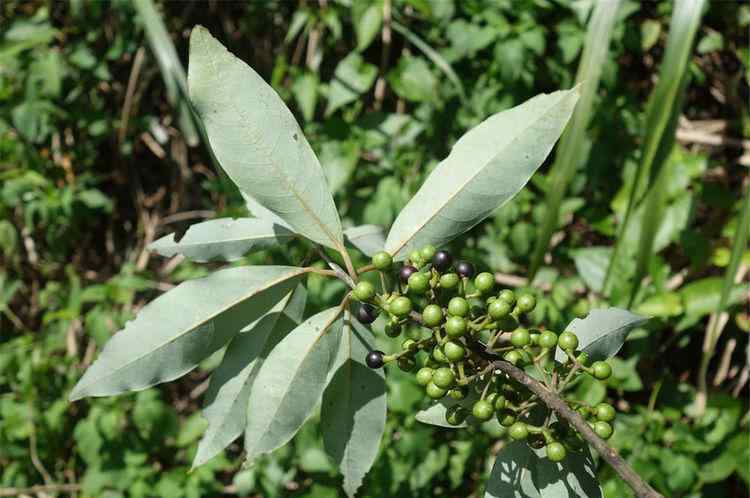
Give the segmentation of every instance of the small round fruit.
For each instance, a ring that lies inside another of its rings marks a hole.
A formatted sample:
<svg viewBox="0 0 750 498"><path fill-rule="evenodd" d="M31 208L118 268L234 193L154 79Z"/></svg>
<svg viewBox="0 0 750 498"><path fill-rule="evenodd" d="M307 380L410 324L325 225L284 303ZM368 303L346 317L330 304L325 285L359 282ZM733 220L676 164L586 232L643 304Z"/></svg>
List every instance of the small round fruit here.
<svg viewBox="0 0 750 498"><path fill-rule="evenodd" d="M372 323L377 319L379 312L377 308L369 304L365 303L361 303L358 307L356 311L356 317L359 322L363 324L368 324Z"/></svg>
<svg viewBox="0 0 750 498"><path fill-rule="evenodd" d="M606 422L610 422L615 419L616 415L616 411L611 405L604 403L599 403L594 409L595 414L596 418L600 421Z"/></svg>
<svg viewBox="0 0 750 498"><path fill-rule="evenodd" d="M507 302L510 306L514 305L516 301L516 297L514 292L513 291L509 289L505 289L499 293L498 298L502 300Z"/></svg>
<svg viewBox="0 0 750 498"><path fill-rule="evenodd" d="M408 265L404 265L399 271L399 277L402 283L407 284L410 276L418 271L414 266Z"/></svg>
<svg viewBox="0 0 750 498"><path fill-rule="evenodd" d="M488 272L482 272L475 277L474 284L476 289L483 293L487 293L493 289L495 284L494 276Z"/></svg>
<svg viewBox="0 0 750 498"><path fill-rule="evenodd" d="M445 329L449 337L456 338L463 336L467 329L467 324L465 319L461 317L457 316L450 316L446 322Z"/></svg>
<svg viewBox="0 0 750 498"><path fill-rule="evenodd" d="M524 422L514 422L508 430L510 437L515 440L522 440L527 438L529 434L527 426Z"/></svg>
<svg viewBox="0 0 750 498"><path fill-rule="evenodd" d="M368 301L372 299L375 295L375 288L372 283L363 280L357 283L357 284L353 290L353 294L356 299L360 301Z"/></svg>
<svg viewBox="0 0 750 498"><path fill-rule="evenodd" d="M434 382L430 382L425 389L428 396L433 399L439 399L445 396L448 390L438 387Z"/></svg>
<svg viewBox="0 0 750 498"><path fill-rule="evenodd" d="M459 400L465 399L468 393L467 394L467 389L464 387L454 387L448 391L448 396L452 398L452 399Z"/></svg>
<svg viewBox="0 0 750 498"><path fill-rule="evenodd" d="M408 280L409 290L417 294L422 294L426 292L429 288L430 279L428 275L424 273L418 272L411 275Z"/></svg>
<svg viewBox="0 0 750 498"><path fill-rule="evenodd" d="M420 255L423 261L429 261L433 258L436 253L436 248L432 245L425 245L420 251Z"/></svg>
<svg viewBox="0 0 750 498"><path fill-rule="evenodd" d="M377 270L384 271L389 270L393 262L392 258L390 254L384 251L381 251L372 256L372 264Z"/></svg>
<svg viewBox="0 0 750 498"><path fill-rule="evenodd" d="M496 320L508 316L511 311L511 306L504 300L497 299L489 304L488 308L488 312L491 317Z"/></svg>
<svg viewBox="0 0 750 498"><path fill-rule="evenodd" d="M399 368L403 371L408 372L413 370L416 365L416 363L414 359L408 356L400 356L397 361Z"/></svg>
<svg viewBox="0 0 750 498"><path fill-rule="evenodd" d="M422 259L421 253L417 250L413 250L409 255L409 258L408 258L415 267L420 267L422 266L424 262Z"/></svg>
<svg viewBox="0 0 750 498"><path fill-rule="evenodd" d="M517 305L521 312L526 313L530 312L535 308L536 304L536 300L534 296L530 294L523 294L518 297Z"/></svg>
<svg viewBox="0 0 750 498"><path fill-rule="evenodd" d="M598 421L594 423L593 429L596 434L601 438L606 440L612 436L613 430L612 426L608 422L602 421Z"/></svg>
<svg viewBox="0 0 750 498"><path fill-rule="evenodd" d="M451 425L456 426L461 425L465 420L468 415L468 411L460 405L451 405L446 411L445 417L447 422Z"/></svg>
<svg viewBox="0 0 750 498"><path fill-rule="evenodd" d="M409 314L412 310L412 303L409 297L401 296L394 299L390 304L388 310L394 315L398 317L403 317Z"/></svg>
<svg viewBox="0 0 750 498"><path fill-rule="evenodd" d="M516 347L522 347L526 346L530 344L530 334L528 330L524 328L519 328L512 332L511 337L511 344Z"/></svg>
<svg viewBox="0 0 750 498"><path fill-rule="evenodd" d="M588 301L584 299L581 299L575 303L572 309L573 314L578 318L583 319L588 315L590 308Z"/></svg>
<svg viewBox="0 0 750 498"><path fill-rule="evenodd" d="M590 358L589 357L588 353L584 352L581 352L576 358L577 361L581 364L585 366L588 364Z"/></svg>
<svg viewBox="0 0 750 498"><path fill-rule="evenodd" d="M435 269L442 273L449 269L453 261L453 259L450 253L444 250L441 250L436 252L432 259L432 264Z"/></svg>
<svg viewBox="0 0 750 498"><path fill-rule="evenodd" d="M377 369L382 367L384 363L383 359L384 353L378 350L375 350L368 353L365 359L367 366L373 369Z"/></svg>
<svg viewBox="0 0 750 498"><path fill-rule="evenodd" d="M434 372L432 368L427 367L423 367L417 371L415 378L417 383L422 386L427 386L432 380Z"/></svg>
<svg viewBox="0 0 750 498"><path fill-rule="evenodd" d="M432 382L437 386L444 389L449 389L454 386L455 379L455 375L451 369L446 367L441 367L434 372Z"/></svg>
<svg viewBox="0 0 750 498"><path fill-rule="evenodd" d="M449 301L447 309L449 314L453 316L462 317L467 316L469 309L469 304L467 300L462 297L454 297Z"/></svg>
<svg viewBox="0 0 750 498"><path fill-rule="evenodd" d="M415 340L410 338L405 340L402 343L402 350L405 351L416 351L417 347L417 344Z"/></svg>
<svg viewBox="0 0 750 498"><path fill-rule="evenodd" d="M558 344L561 349L565 350L574 351L578 346L579 342L577 337L573 332L566 331L559 335Z"/></svg>
<svg viewBox="0 0 750 498"><path fill-rule="evenodd" d="M402 328L400 324L390 322L385 325L385 332L387 336L393 338L397 337L401 334Z"/></svg>
<svg viewBox="0 0 750 498"><path fill-rule="evenodd" d="M444 289L449 290L454 288L458 285L459 281L459 276L455 273L446 273L441 276L439 281L440 283L440 287Z"/></svg>
<svg viewBox="0 0 750 498"><path fill-rule="evenodd" d="M519 352L515 350L511 350L506 353L503 357L504 360L514 365L517 365L521 360L521 356Z"/></svg>
<svg viewBox="0 0 750 498"><path fill-rule="evenodd" d="M550 331L545 331L538 337L538 345L543 348L552 349L557 345L558 337L554 332Z"/></svg>
<svg viewBox="0 0 750 498"><path fill-rule="evenodd" d="M563 460L566 455L566 451L564 447L561 443L555 441L550 443L546 447L546 454L548 459L554 462L559 462Z"/></svg>
<svg viewBox="0 0 750 498"><path fill-rule="evenodd" d="M443 346L443 351L447 359L451 362L456 362L464 359L465 353L465 348L456 342L452 341L447 341Z"/></svg>
<svg viewBox="0 0 750 498"><path fill-rule="evenodd" d="M495 409L498 413L505 409L507 405L507 400L504 395L499 395L495 398L494 403L494 407Z"/></svg>
<svg viewBox="0 0 750 498"><path fill-rule="evenodd" d="M517 417L511 411L507 410L503 410L498 412L497 413L496 418L501 425L505 427L509 427L513 425L517 421Z"/></svg>
<svg viewBox="0 0 750 498"><path fill-rule="evenodd" d="M487 421L492 417L494 413L494 409L493 405L489 402L485 400L478 400L473 406L472 411L472 415L477 419L481 421Z"/></svg>
<svg viewBox="0 0 750 498"><path fill-rule="evenodd" d="M465 261L458 261L455 266L456 271L461 277L468 278L473 278L475 274L475 269L473 265L469 262Z"/></svg>
<svg viewBox="0 0 750 498"><path fill-rule="evenodd" d="M597 379L601 380L605 380L609 378L612 374L612 370L611 366L607 363L603 361L595 361L592 366L593 376Z"/></svg>
<svg viewBox="0 0 750 498"><path fill-rule="evenodd" d="M587 406L581 406L576 410L584 419L588 419L591 415L591 409Z"/></svg>
<svg viewBox="0 0 750 498"><path fill-rule="evenodd" d="M441 324L443 320L443 312L441 307L435 304L429 304L423 309L422 314L422 319L425 326L430 327L435 327Z"/></svg>
<svg viewBox="0 0 750 498"><path fill-rule="evenodd" d="M440 363L448 363L448 361L441 347L439 346L435 346L432 351L432 358L436 361Z"/></svg>

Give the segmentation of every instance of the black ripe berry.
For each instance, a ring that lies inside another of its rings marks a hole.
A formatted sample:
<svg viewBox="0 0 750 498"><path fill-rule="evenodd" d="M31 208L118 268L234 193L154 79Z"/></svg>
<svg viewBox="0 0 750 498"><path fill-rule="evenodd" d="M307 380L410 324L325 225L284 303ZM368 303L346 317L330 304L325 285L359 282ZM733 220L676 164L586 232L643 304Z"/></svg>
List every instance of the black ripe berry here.
<svg viewBox="0 0 750 498"><path fill-rule="evenodd" d="M382 367L384 363L383 359L384 353L381 351L376 350L368 353L365 360L368 367L373 369L377 369Z"/></svg>
<svg viewBox="0 0 750 498"><path fill-rule="evenodd" d="M409 277L418 271L414 266L404 265L399 272L399 278L404 284L408 284Z"/></svg>
<svg viewBox="0 0 750 498"><path fill-rule="evenodd" d="M450 268L452 263L453 259L449 252L443 250L436 252L432 260L433 267L439 271L443 272Z"/></svg>
<svg viewBox="0 0 750 498"><path fill-rule="evenodd" d="M365 303L361 303L357 309L356 313L356 317L359 322L363 324L369 324L373 322L377 319L378 315L378 310L373 306L369 304Z"/></svg>
<svg viewBox="0 0 750 498"><path fill-rule="evenodd" d="M463 261L459 261L455 266L456 272L462 277L473 278L475 274L475 269L473 265L469 262Z"/></svg>

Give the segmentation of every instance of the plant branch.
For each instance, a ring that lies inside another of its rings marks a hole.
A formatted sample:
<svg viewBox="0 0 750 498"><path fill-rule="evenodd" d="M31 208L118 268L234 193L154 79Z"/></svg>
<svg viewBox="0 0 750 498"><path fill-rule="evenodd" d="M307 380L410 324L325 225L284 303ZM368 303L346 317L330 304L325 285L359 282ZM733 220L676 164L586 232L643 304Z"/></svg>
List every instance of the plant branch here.
<svg viewBox="0 0 750 498"><path fill-rule="evenodd" d="M337 264L330 259L320 247L316 246L316 251L320 256L328 265L335 273L337 277L345 283L349 288L354 288L355 284L352 278ZM350 266L352 262L348 259L345 260L348 261ZM343 255L345 251L341 253Z"/></svg>

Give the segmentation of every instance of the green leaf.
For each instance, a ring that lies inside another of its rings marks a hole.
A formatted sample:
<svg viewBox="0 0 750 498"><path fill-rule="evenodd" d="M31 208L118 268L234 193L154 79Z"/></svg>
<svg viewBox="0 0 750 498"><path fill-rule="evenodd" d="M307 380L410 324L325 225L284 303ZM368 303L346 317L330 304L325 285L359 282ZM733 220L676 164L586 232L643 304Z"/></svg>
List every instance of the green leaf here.
<svg viewBox="0 0 750 498"><path fill-rule="evenodd" d="M377 67L364 61L361 55L357 52L353 52L340 61L335 70L333 79L330 84L327 107L325 113L326 116L330 116L334 112L341 107L356 100L359 96L369 90L374 82L377 75Z"/></svg>
<svg viewBox="0 0 750 498"><path fill-rule="evenodd" d="M383 4L382 0L373 1L371 0L354 0L352 3L352 20L357 40L357 51L364 51L372 42L380 30L383 19Z"/></svg>
<svg viewBox="0 0 750 498"><path fill-rule="evenodd" d="M287 243L296 236L293 232L266 219L252 218L220 218L191 225L180 241L176 242L173 233L161 238L151 244L149 248L164 256L170 257L176 254L181 254L194 261L203 262L215 259L227 261L233 261L241 258L249 252Z"/></svg>
<svg viewBox="0 0 750 498"><path fill-rule="evenodd" d="M564 460L559 463L551 462L544 454L544 449L533 449L524 442L512 442L502 449L497 455L487 486L484 498L601 498L602 492L596 477L594 463L587 449L580 453L570 451Z"/></svg>
<svg viewBox="0 0 750 498"><path fill-rule="evenodd" d="M466 427L469 425L465 422L457 426L449 424L446 420L446 415L447 409L454 405L459 404L466 406L470 406L480 397L473 390L465 400L455 400L451 398L445 398L436 402L426 409L418 411L414 418L420 422L431 425L448 428L455 428Z"/></svg>
<svg viewBox="0 0 750 498"><path fill-rule="evenodd" d="M247 424L245 430L245 449L248 462L252 462L259 456L275 450L288 442L311 414L319 401L326 386L329 369L336 356L343 326L340 307L335 307L323 311L311 317L282 339L269 355L259 371L251 389L248 404Z"/></svg>
<svg viewBox="0 0 750 498"><path fill-rule="evenodd" d="M430 70L429 66L425 60L419 57L409 56L400 57L398 64L389 74L389 80L394 91L400 96L408 100L418 102L428 102L435 99L436 89L438 81Z"/></svg>
<svg viewBox="0 0 750 498"><path fill-rule="evenodd" d="M684 310L682 300L679 293L671 292L665 292L651 296L637 306L636 311L649 316L665 318L681 315Z"/></svg>
<svg viewBox="0 0 750 498"><path fill-rule="evenodd" d="M343 236L338 214L319 162L293 115L275 91L252 69L229 52L204 27L198 26L192 30L190 42L190 61L188 75L190 97L203 123L211 147L222 167L242 191L250 195L259 203L283 219L298 232L313 241L338 250L343 249Z"/></svg>
<svg viewBox="0 0 750 498"><path fill-rule="evenodd" d="M611 253L611 247L588 247L575 250L572 254L577 271L588 287L595 292L602 292L604 278Z"/></svg>
<svg viewBox="0 0 750 498"><path fill-rule="evenodd" d="M367 256L373 256L374 254L383 250L385 243L385 236L383 228L377 225L361 225L344 230L344 235L346 242L353 246Z"/></svg>
<svg viewBox="0 0 750 498"><path fill-rule="evenodd" d="M320 151L320 157L329 186L333 192L337 192L348 184L350 178L353 173L359 159L360 153L360 145L353 141L340 142L336 141L330 141L323 144Z"/></svg>
<svg viewBox="0 0 750 498"><path fill-rule="evenodd" d="M604 360L613 356L619 351L629 332L634 328L646 322L648 318L617 308L593 309L585 319L574 319L565 330L573 332L579 337L579 349L587 353L591 361ZM556 354L556 361L563 361L566 357L564 352L558 350Z"/></svg>
<svg viewBox="0 0 750 498"><path fill-rule="evenodd" d="M139 390L180 377L197 366L199 362L224 345L245 326L264 314L291 290L305 272L302 268L283 266L234 267L218 271L207 277L184 282L146 305L136 317L110 339L97 359L78 382L70 395L72 401L88 396L104 396Z"/></svg>
<svg viewBox="0 0 750 498"><path fill-rule="evenodd" d="M201 465L216 455L242 434L245 426L248 401L253 383L265 360L273 349L300 321L306 298L305 288L301 285L276 305L270 312L235 336L228 345L221 363L211 376L203 414L209 425L200 443L192 464L193 468Z"/></svg>
<svg viewBox="0 0 750 498"><path fill-rule="evenodd" d="M697 316L703 316L717 310L721 301L721 295L723 288L723 279L719 277L708 277L690 283L681 288L679 293L683 301L686 314ZM744 295L750 292L750 284L733 285L730 281L729 289L730 291L724 306L737 304L741 301Z"/></svg>
<svg viewBox="0 0 750 498"><path fill-rule="evenodd" d="M386 391L383 371L370 369L363 363L367 353L375 349L372 333L356 322L348 322L344 329L336 362L337 367L330 382L323 395L321 414L321 427L326 451L338 465L344 477L343 488L349 496L353 497L376 458L385 428L386 414Z"/></svg>
<svg viewBox="0 0 750 498"><path fill-rule="evenodd" d="M387 238L386 249L399 260L404 259L409 252L429 244L441 246L474 226L511 198L522 188L548 155L570 117L578 97L577 89L539 95L516 107L493 115L463 135L453 147L449 156L438 165L396 219Z"/></svg>
<svg viewBox="0 0 750 498"><path fill-rule="evenodd" d="M317 75L307 72L296 77L292 87L292 91L305 120L310 122L313 118L317 101L319 83Z"/></svg>

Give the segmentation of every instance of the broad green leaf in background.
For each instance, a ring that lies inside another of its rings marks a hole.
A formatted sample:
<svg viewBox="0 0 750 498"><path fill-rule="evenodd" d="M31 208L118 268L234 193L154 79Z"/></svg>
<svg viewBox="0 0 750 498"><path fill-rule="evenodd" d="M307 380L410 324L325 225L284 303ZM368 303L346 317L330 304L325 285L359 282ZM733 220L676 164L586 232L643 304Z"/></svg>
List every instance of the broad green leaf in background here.
<svg viewBox="0 0 750 498"><path fill-rule="evenodd" d="M546 458L544 449L532 449L526 442L511 442L498 453L487 484L485 498L601 498L602 494L595 472L596 467L587 448L580 452L570 451L562 462L556 463Z"/></svg>
<svg viewBox="0 0 750 498"><path fill-rule="evenodd" d="M181 254L194 261L202 262L218 259L226 261L238 260L249 252L287 243L296 236L293 232L268 220L259 218L220 218L191 225L180 241L176 243L173 233L161 238L151 244L149 248L164 256L170 257L176 254Z"/></svg>
<svg viewBox="0 0 750 498"><path fill-rule="evenodd" d="M348 56L341 60L337 66L329 88L328 99L325 115L329 116L339 108L349 103L354 101L362 94L368 91L374 82L377 75L377 67L364 61L363 57L358 52L352 52Z"/></svg>
<svg viewBox="0 0 750 498"><path fill-rule="evenodd" d="M389 73L388 78L392 88L395 93L406 100L418 102L429 102L435 100L436 90L439 81L431 71L429 66L423 58L412 56L405 56L400 59L398 63Z"/></svg>
<svg viewBox="0 0 750 498"><path fill-rule="evenodd" d="M345 241L353 246L367 256L373 256L374 254L383 250L385 243L385 234L383 228L377 225L361 225L344 230Z"/></svg>
<svg viewBox="0 0 750 498"><path fill-rule="evenodd" d="M287 443L312 413L325 389L329 370L337 354L343 326L342 309L338 306L318 313L308 319L283 338L268 356L257 375L250 392L247 408L247 424L245 430L245 448L247 461L251 463L259 456L272 451Z"/></svg>
<svg viewBox="0 0 750 498"><path fill-rule="evenodd" d="M269 221L276 225L286 228L294 232L294 229L285 221L273 212L266 208L251 196L243 192L242 191L242 196L245 202L246 207L251 216Z"/></svg>
<svg viewBox="0 0 750 498"><path fill-rule="evenodd" d="M305 121L310 121L313 119L318 97L319 81L317 75L309 72L305 72L296 77L291 89L295 97L297 104L302 112Z"/></svg>
<svg viewBox="0 0 750 498"><path fill-rule="evenodd" d="M441 161L396 219L387 237L386 250L398 260L404 259L410 251L430 244L441 246L474 226L510 199L522 188L548 155L569 119L578 98L577 89L539 95L514 108L493 115L463 135L453 147L448 157Z"/></svg>
<svg viewBox="0 0 750 498"><path fill-rule="evenodd" d="M575 265L579 275L586 283L589 288L595 292L601 292L603 287L604 278L612 249L609 247L588 247L579 249L572 252Z"/></svg>
<svg viewBox="0 0 750 498"><path fill-rule="evenodd" d="M228 345L221 363L211 375L209 387L205 396L206 402L202 413L209 425L199 444L192 466L197 467L215 456L243 433L245 426L248 400L253 383L263 363L273 349L301 320L306 298L305 288L300 284L297 288L278 303L270 312L235 336Z"/></svg>
<svg viewBox="0 0 750 498"><path fill-rule="evenodd" d="M343 237L339 217L319 162L292 114L275 91L252 69L233 55L201 26L196 26L191 33L188 83L191 100L204 125L211 147L222 167L241 190L253 197L256 201L286 221L298 232L313 241L338 250L343 250Z"/></svg>
<svg viewBox="0 0 750 498"><path fill-rule="evenodd" d="M579 349L587 353L591 361L604 360L613 356L619 351L628 334L632 329L644 323L649 319L618 308L594 309L583 319L574 319L565 330L573 332L579 337ZM566 357L565 353L559 350L556 354L556 361L563 361Z"/></svg>
<svg viewBox="0 0 750 498"><path fill-rule="evenodd" d="M322 144L320 151L320 159L330 188L332 192L337 192L345 187L348 183L354 171L360 156L361 149L360 144L353 141L330 141Z"/></svg>
<svg viewBox="0 0 750 498"><path fill-rule="evenodd" d="M372 370L363 363L368 352L375 349L372 333L355 321L345 325L335 365L337 367L323 395L321 413L321 427L326 451L338 466L344 477L343 487L349 497L353 497L376 458L385 427L386 415L386 393L383 370Z"/></svg>
<svg viewBox="0 0 750 498"><path fill-rule="evenodd" d="M362 51L369 46L380 31L383 20L383 0L353 0L352 5L352 20L357 40L357 50Z"/></svg>
<svg viewBox="0 0 750 498"><path fill-rule="evenodd" d="M88 396L103 396L144 389L162 382L174 380L196 367L200 362L225 344L244 327L264 314L292 289L306 271L301 268L282 266L251 266L224 269L204 278L186 281L146 305L134 320L128 323L123 330L115 334L105 346L97 359L78 382L70 395L72 401Z"/></svg>

